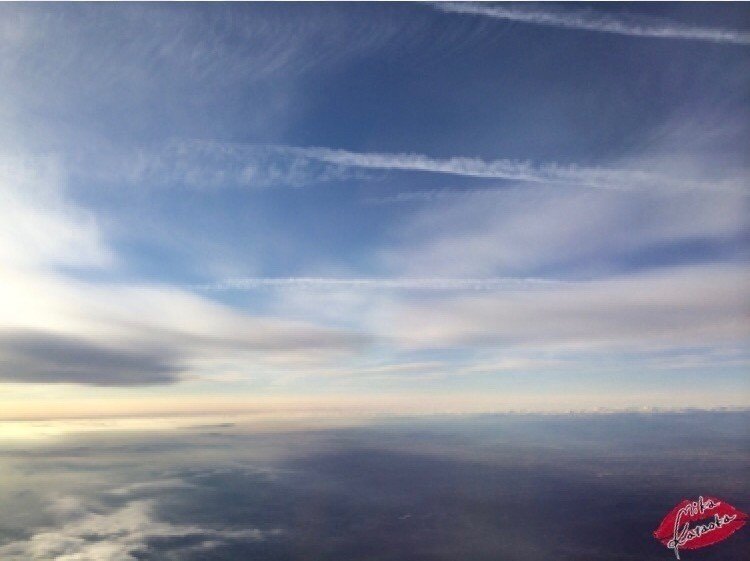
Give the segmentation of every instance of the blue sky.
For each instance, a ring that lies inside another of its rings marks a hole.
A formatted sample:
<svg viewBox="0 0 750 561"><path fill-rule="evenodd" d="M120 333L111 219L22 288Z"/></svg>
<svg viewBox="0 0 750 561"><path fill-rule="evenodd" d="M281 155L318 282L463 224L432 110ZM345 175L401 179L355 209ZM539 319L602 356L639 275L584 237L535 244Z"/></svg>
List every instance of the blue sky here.
<svg viewBox="0 0 750 561"><path fill-rule="evenodd" d="M134 405L198 410L284 401L413 409L477 410L716 406L748 406L747 124L750 77L750 12L743 4L302 4L118 4L4 5L0 36L0 183L4 221L0 234L3 279L0 383L11 415L33 415L67 402L67 411L123 412Z"/></svg>

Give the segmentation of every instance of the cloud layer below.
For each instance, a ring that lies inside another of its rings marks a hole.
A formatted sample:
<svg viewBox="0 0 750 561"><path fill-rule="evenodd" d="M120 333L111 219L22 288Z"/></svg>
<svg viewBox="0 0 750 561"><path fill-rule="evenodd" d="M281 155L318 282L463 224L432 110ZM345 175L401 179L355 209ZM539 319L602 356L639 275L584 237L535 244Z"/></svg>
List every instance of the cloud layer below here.
<svg viewBox="0 0 750 561"><path fill-rule="evenodd" d="M107 561L137 561L148 548L151 541L168 540L180 544L176 549L191 552L209 552L234 541L258 541L280 534L278 530L266 532L256 528L228 529L218 529L194 525L176 524L154 520L154 500L132 500L119 507L102 511L92 510L74 497L60 497L50 505L50 510L61 522L53 528L39 530L27 539L8 543L0 547L2 558L9 561Z"/></svg>

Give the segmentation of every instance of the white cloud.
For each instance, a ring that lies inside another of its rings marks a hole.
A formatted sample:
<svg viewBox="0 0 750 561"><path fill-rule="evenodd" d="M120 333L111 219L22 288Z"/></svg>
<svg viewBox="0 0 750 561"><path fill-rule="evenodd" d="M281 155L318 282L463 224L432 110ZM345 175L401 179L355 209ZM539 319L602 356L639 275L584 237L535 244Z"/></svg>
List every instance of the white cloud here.
<svg viewBox="0 0 750 561"><path fill-rule="evenodd" d="M262 188L282 186L300 187L307 184L370 178L373 171L392 171L439 174L478 179L490 179L559 187L580 187L608 191L742 191L745 179L743 175L712 173L695 174L681 173L678 167L666 170L634 160L622 166L588 166L524 160L498 159L487 160L477 157L455 156L439 158L417 153L394 153L358 152L326 147L305 147L267 144L260 145L197 140L173 139L167 142L138 149L105 148L99 145L95 153L80 150L71 152L65 162L74 174L89 181L142 186L173 186L207 190L225 188ZM489 189L445 189L411 194L396 195L395 201L419 199L435 200L459 193L481 194Z"/></svg>
<svg viewBox="0 0 750 561"><path fill-rule="evenodd" d="M471 198L439 202L419 210L393 233L404 242L397 250L387 250L382 253L385 264L401 276L417 277L429 275L485 277L504 276L540 276L540 271L559 270L576 271L582 275L596 274L621 260L640 259L649 251L668 252L681 244L730 242L741 237L747 226L747 193L738 191L686 191L622 192L575 189L558 190L553 186L540 185L536 190L513 188L477 194Z"/></svg>
<svg viewBox="0 0 750 561"><path fill-rule="evenodd" d="M5 157L0 168L0 210L5 218L0 226L0 326L0 380L20 382L67 382L100 385L135 385L173 382L183 377L197 377L212 373L218 364L249 375L266 372L275 361L310 363L358 352L367 342L363 335L317 324L280 318L251 316L179 288L163 285L81 281L59 271L61 266L94 267L111 273L117 261L93 215L72 202L66 192L65 177L50 160Z"/></svg>
<svg viewBox="0 0 750 561"><path fill-rule="evenodd" d="M127 503L121 507L101 512L91 511L69 513L57 527L38 529L28 539L15 541L0 546L0 556L7 561L135 561L141 558L137 553L147 550L151 540L162 538L190 538L190 547L216 548L235 541L257 541L281 534L280 530L263 531L257 528L215 528L186 524L175 524L154 520L154 502L149 500L136 500ZM75 497L70 502L79 502Z"/></svg>
<svg viewBox="0 0 750 561"><path fill-rule="evenodd" d="M358 333L317 325L313 322L250 316L175 288L151 286L123 286L77 282L51 275L37 276L6 273L1 297L4 305L0 311L3 328L0 332L0 350L9 366L0 370L1 377L19 382L74 382L101 385L133 385L174 381L182 376L197 377L211 374L219 366L251 376L271 371L274 362L307 364L311 361L326 361L357 353L367 342L366 337Z"/></svg>
<svg viewBox="0 0 750 561"><path fill-rule="evenodd" d="M567 9L563 10L541 9L525 6L515 6L511 4L480 4L468 2L441 2L432 4L437 9L445 12L462 14L477 15L503 20L538 25L616 34L629 36L703 41L728 44L745 45L750 44L750 33L738 30L693 26L659 18L610 13L600 11Z"/></svg>
<svg viewBox="0 0 750 561"><path fill-rule="evenodd" d="M274 288L298 290L380 290L433 291L479 290L520 289L525 287L558 283L563 281L539 278L374 278L331 278L295 277L283 278L253 277L243 278L225 279L212 284L197 286L205 290L256 290L266 288Z"/></svg>
<svg viewBox="0 0 750 561"><path fill-rule="evenodd" d="M435 173L469 177L539 183L575 185L603 189L628 189L642 187L675 186L675 179L648 171L635 169L618 169L602 167L585 167L572 164L564 165L552 162L538 164L528 161L501 159L486 161L480 158L458 156L446 158L436 158L414 153L362 153L330 148L314 147L280 147L275 148L282 154L286 153L304 159L310 159L347 168L377 169Z"/></svg>
<svg viewBox="0 0 750 561"><path fill-rule="evenodd" d="M528 160L497 159L487 160L475 157L455 156L444 158L437 158L415 153L393 153L359 152L323 147L301 147L277 145L257 146L250 145L205 143L195 141L182 145L204 153L218 153L251 162L258 160L258 154L274 158L288 169L313 171L312 161L327 165L317 172L295 178L298 182L327 180L351 177L345 170L389 170L445 174L473 178L496 179L554 185L566 185L608 190L656 189L681 190L742 190L745 178L685 176L674 169L664 171L650 167L612 167L600 166L592 167L552 162L535 163ZM286 173L280 176L287 182L293 182Z"/></svg>
<svg viewBox="0 0 750 561"><path fill-rule="evenodd" d="M378 321L381 333L390 335L396 344L409 349L443 348L495 348L503 351L542 350L558 352L598 351L626 351L639 352L690 347L742 346L750 337L747 291L750 270L740 267L704 267L665 270L644 274L539 288L523 292L507 293L477 293L427 299L417 302L394 301L382 310Z"/></svg>
<svg viewBox="0 0 750 561"><path fill-rule="evenodd" d="M154 186L174 186L205 190L242 187L257 188L284 186L300 186L311 183L339 180L355 177L356 173L342 166L326 164L313 158L291 153L287 147L267 145L248 145L209 141L175 139L155 146L133 150L124 150L113 146L107 151L98 150L94 154L80 151L71 158L69 164L76 174L87 178L106 182Z"/></svg>
<svg viewBox="0 0 750 561"><path fill-rule="evenodd" d="M447 360L443 361L431 360L422 361L396 360L387 363L354 365L341 368L324 368L305 371L306 376L327 378L334 377L344 383L352 383L376 381L382 381L398 383L416 381L443 379L459 376L471 376L477 374L494 374L506 372L519 372L528 373L543 370L558 370L565 368L580 367L582 363L569 358L544 358L539 356L539 352L529 353L525 356L517 353L506 352L505 356L484 358L479 360Z"/></svg>
<svg viewBox="0 0 750 561"><path fill-rule="evenodd" d="M43 263L82 266L96 266L111 265L114 258L102 239L95 216L67 202L64 192L65 172L53 157L25 157L0 154L0 258L6 267L13 266L32 267Z"/></svg>
<svg viewBox="0 0 750 561"><path fill-rule="evenodd" d="M126 497L149 492L176 489L189 489L195 486L180 478L166 478L163 479L138 482L111 490L109 493L113 495Z"/></svg>

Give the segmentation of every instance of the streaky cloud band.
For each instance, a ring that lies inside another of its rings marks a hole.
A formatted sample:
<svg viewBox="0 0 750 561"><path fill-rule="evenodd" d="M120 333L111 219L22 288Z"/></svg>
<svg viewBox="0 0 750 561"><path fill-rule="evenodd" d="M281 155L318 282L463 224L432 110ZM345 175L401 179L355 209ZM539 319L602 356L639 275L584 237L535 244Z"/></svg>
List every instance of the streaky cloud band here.
<svg viewBox="0 0 750 561"><path fill-rule="evenodd" d="M584 167L573 164L563 165L554 162L538 164L529 161L506 159L485 160L477 157L453 156L445 158L437 158L415 153L396 153L358 152L322 147L299 147L277 146L277 150L303 159L314 160L327 164L349 168L435 173L484 179L496 179L536 183L568 184L603 189L626 189L634 186L672 183L669 179L653 173L636 170L624 170L599 167Z"/></svg>
<svg viewBox="0 0 750 561"><path fill-rule="evenodd" d="M156 186L181 185L196 189L298 187L317 183L372 179L372 171L439 174L472 179L498 180L528 184L558 186L620 192L639 190L744 192L746 183L745 170L735 170L735 174L712 177L670 173L648 167L597 165L580 165L575 163L537 162L527 159L496 158L492 159L464 155L436 157L418 153L360 152L340 148L275 144L249 144L197 139L174 138L162 145L123 154L115 148L106 157L84 152L75 155L69 163L74 175L99 182L114 183L123 182Z"/></svg>
<svg viewBox="0 0 750 561"><path fill-rule="evenodd" d="M624 14L609 14L580 10L555 11L551 10L538 10L505 5L448 2L431 4L434 8L444 12L483 16L503 20L538 25L640 37L705 41L716 43L743 45L750 45L750 33L738 30L690 26L671 21L641 16L628 16Z"/></svg>
<svg viewBox="0 0 750 561"><path fill-rule="evenodd" d="M338 148L307 146L235 144L211 141L190 140L175 142L171 147L178 160L190 159L242 170L238 176L251 185L261 177L268 179L260 185L284 183L292 185L349 178L358 170L371 170L430 173L481 179L492 179L541 184L581 187L603 190L622 191L645 189L735 191L744 189L744 178L709 179L705 178L679 177L653 170L624 167L586 166L553 162L536 163L532 161L503 158L489 160L476 157L461 156L435 157L417 153L359 152Z"/></svg>
<svg viewBox="0 0 750 561"><path fill-rule="evenodd" d="M214 290L218 291L272 289L335 290L346 289L385 290L413 290L436 291L476 290L482 291L529 288L565 284L565 281L539 278L390 278L326 278L304 277L274 278L250 277L223 280L215 283L198 285L194 288L202 290Z"/></svg>

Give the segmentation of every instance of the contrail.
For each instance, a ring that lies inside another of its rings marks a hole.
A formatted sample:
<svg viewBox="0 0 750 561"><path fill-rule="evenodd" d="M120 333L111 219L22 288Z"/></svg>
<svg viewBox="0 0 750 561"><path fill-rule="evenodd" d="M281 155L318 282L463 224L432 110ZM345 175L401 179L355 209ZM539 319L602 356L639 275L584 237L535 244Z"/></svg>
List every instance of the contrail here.
<svg viewBox="0 0 750 561"><path fill-rule="evenodd" d="M681 190L730 190L743 189L744 183L731 180L710 181L679 178L656 172L639 169L575 165L551 162L536 164L530 161L505 159L485 160L474 157L455 156L444 158L437 158L415 153L394 153L360 152L323 147L301 147L278 145L265 148L300 161L315 161L345 169L367 169L422 172L452 175L463 177L497 179L544 184L570 185L598 189L623 191L646 188L665 188Z"/></svg>
<svg viewBox="0 0 750 561"><path fill-rule="evenodd" d="M539 25L642 37L705 41L709 42L742 45L750 45L750 33L744 31L716 28L708 28L685 25L675 22L641 16L631 16L600 13L592 11L573 10L559 11L530 9L513 6L447 2L431 4L436 9L445 12L484 16L504 20Z"/></svg>
<svg viewBox="0 0 750 561"><path fill-rule="evenodd" d="M215 283L196 285L196 289L225 291L236 290L255 290L267 288L287 288L309 290L363 289L372 290L416 290L439 291L464 290L490 290L528 288L560 284L564 281L538 278L376 278L329 278L299 277L281 278L251 277L221 280Z"/></svg>
<svg viewBox="0 0 750 561"><path fill-rule="evenodd" d="M528 160L492 159L464 156L436 157L415 153L360 152L328 147L240 144L193 140L177 141L139 167L135 176L138 180L156 184L180 181L186 184L217 187L234 185L264 187L278 185L297 186L317 182L338 181L357 176L366 177L369 170L442 174L470 178L495 179L527 183L580 187L603 190L624 191L638 189L707 190L715 191L744 189L745 182L737 179L714 180L682 178L652 170L621 167L588 166L550 162L535 163Z"/></svg>
<svg viewBox="0 0 750 561"><path fill-rule="evenodd" d="M353 168L424 172L488 179L499 179L538 183L572 184L594 188L615 189L625 189L641 185L656 185L670 183L670 179L657 174L638 170L586 167L553 163L533 164L532 162L506 159L484 160L480 158L456 156L445 158L436 158L414 153L365 153L321 147L304 147L277 146L275 150L300 158L317 161L332 165Z"/></svg>

